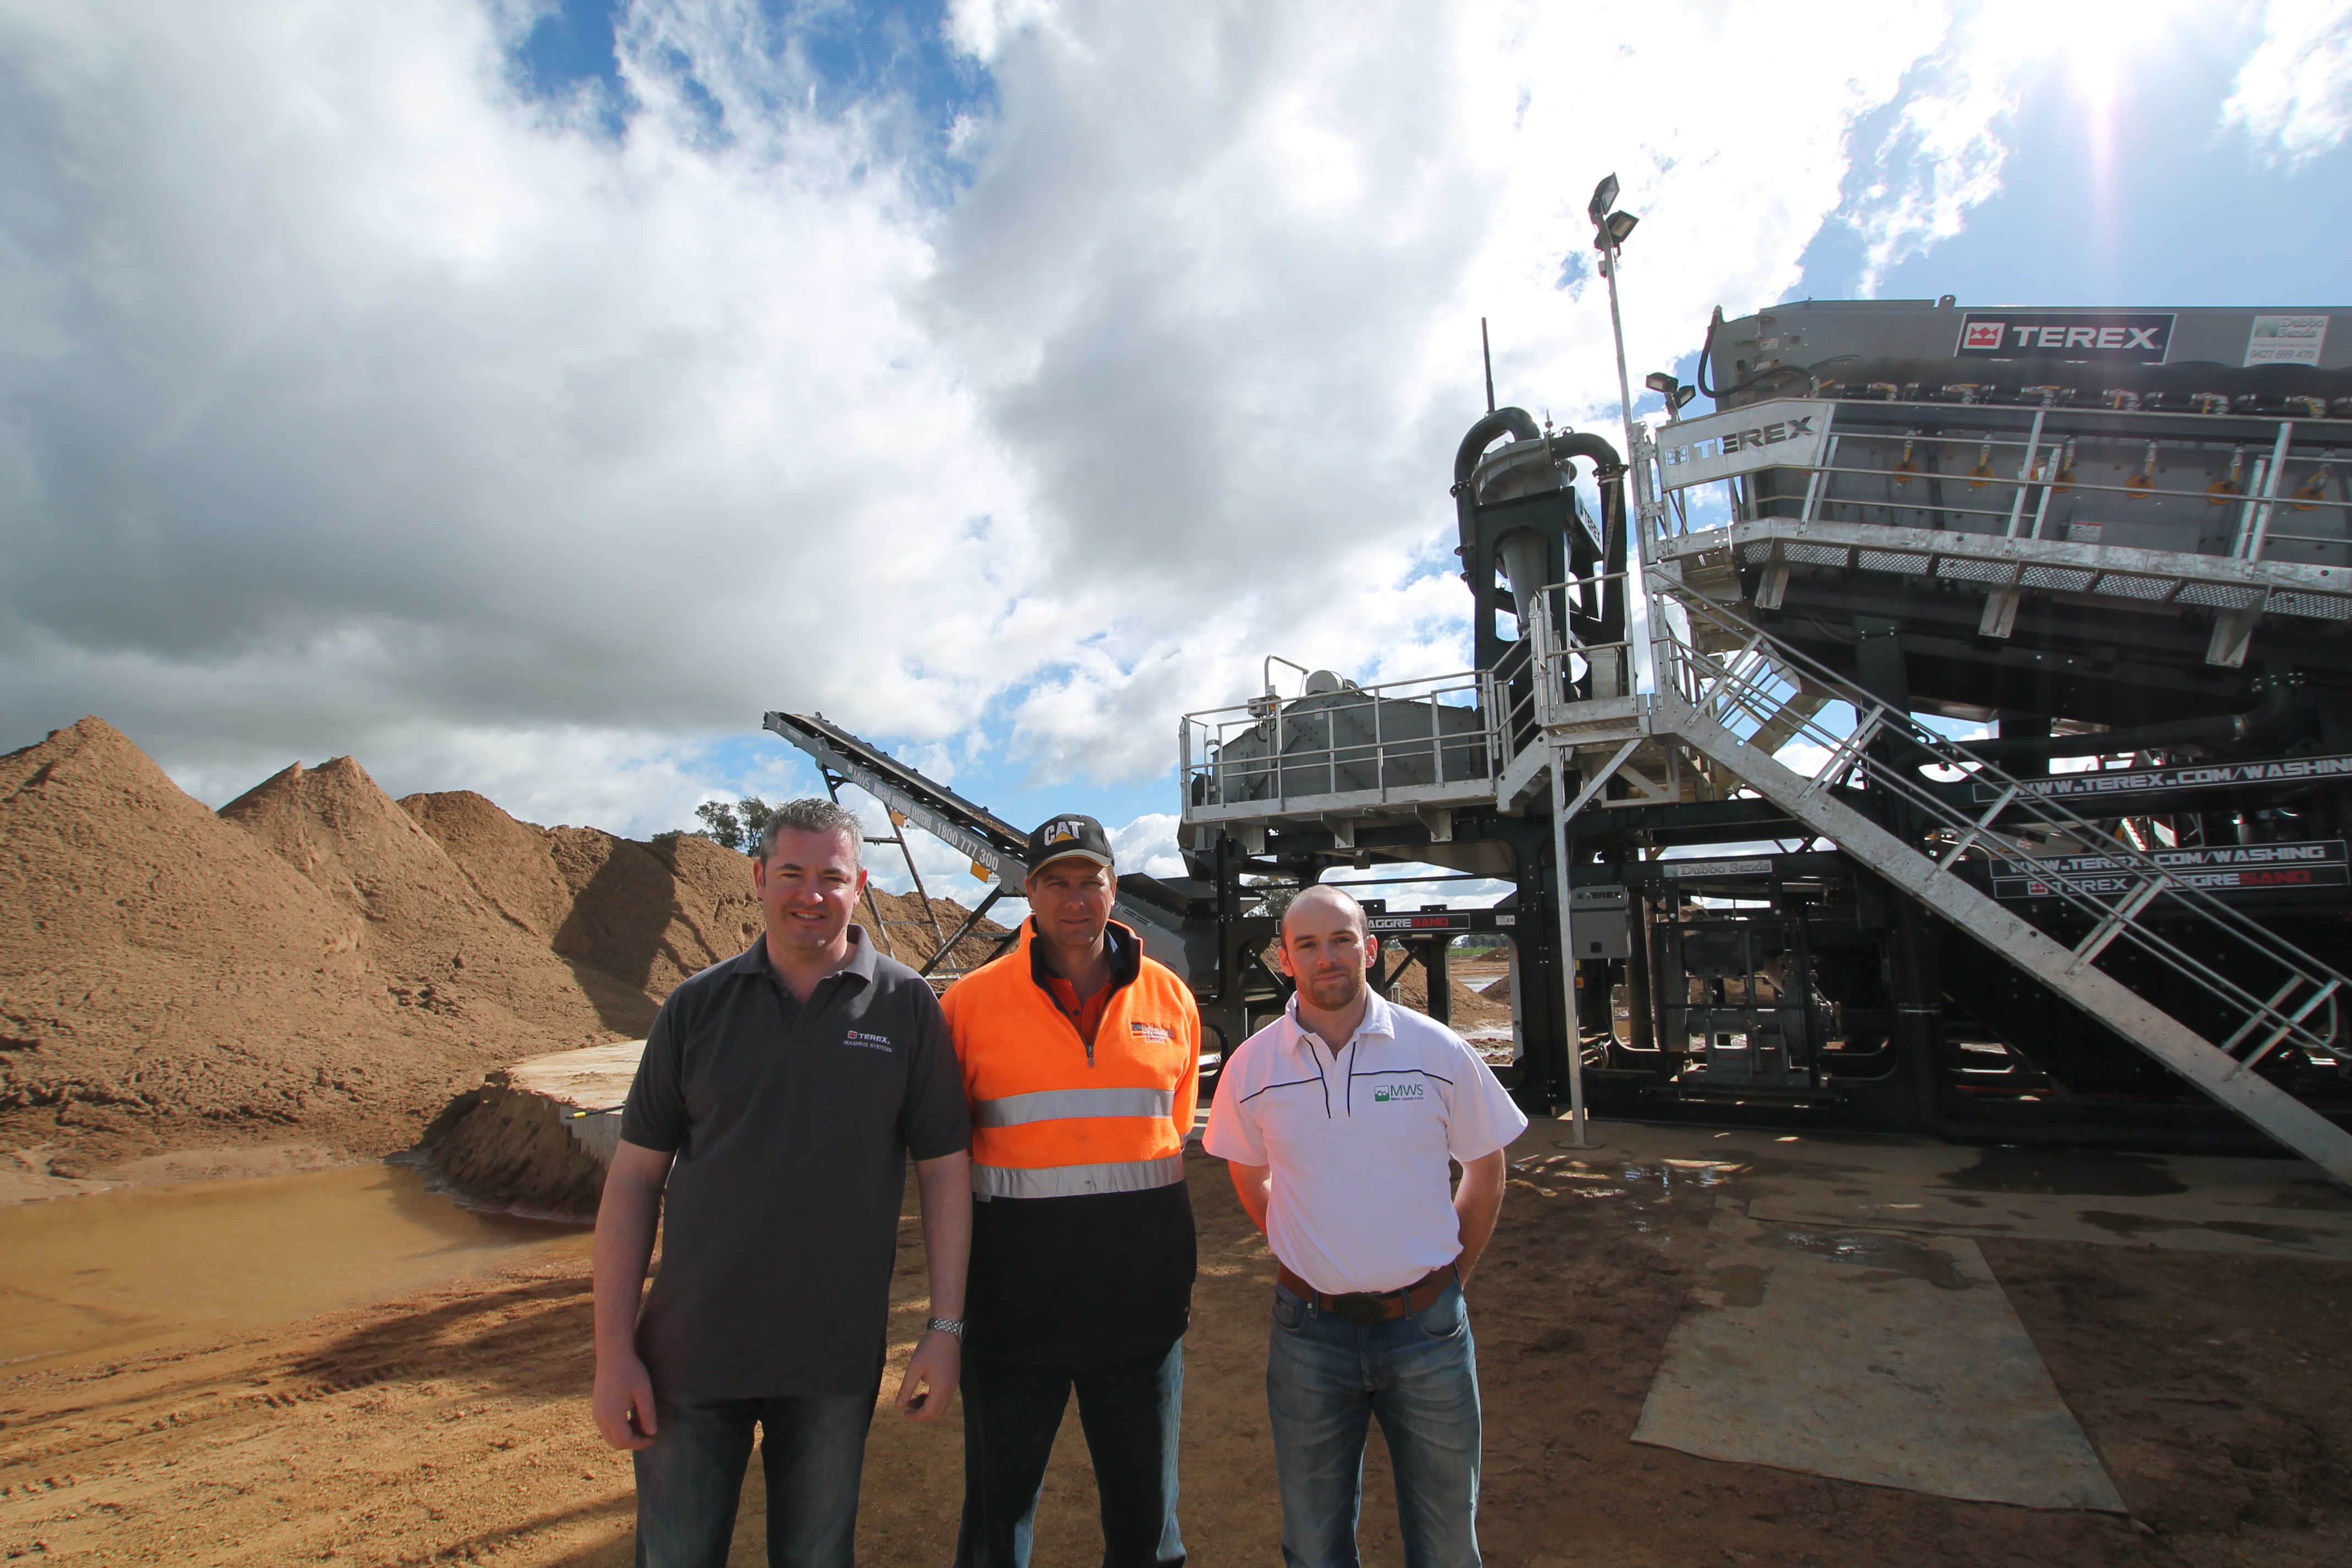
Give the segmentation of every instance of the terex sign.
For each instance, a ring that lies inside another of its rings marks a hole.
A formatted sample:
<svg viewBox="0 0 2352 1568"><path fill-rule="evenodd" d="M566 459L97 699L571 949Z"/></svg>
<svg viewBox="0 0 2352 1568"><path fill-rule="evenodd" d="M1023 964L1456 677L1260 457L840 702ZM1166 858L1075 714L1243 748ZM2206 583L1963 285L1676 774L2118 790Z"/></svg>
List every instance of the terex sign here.
<svg viewBox="0 0 2352 1568"><path fill-rule="evenodd" d="M1779 399L1667 425L1656 436L1663 489L1672 490L1772 467L1809 468L1818 465L1835 405L1821 400Z"/></svg>
<svg viewBox="0 0 2352 1568"><path fill-rule="evenodd" d="M1964 313L1956 351L1958 357L2010 359L2045 355L2066 361L2124 363L2160 363L2166 359L2175 316L2168 312L2019 312L1973 311Z"/></svg>

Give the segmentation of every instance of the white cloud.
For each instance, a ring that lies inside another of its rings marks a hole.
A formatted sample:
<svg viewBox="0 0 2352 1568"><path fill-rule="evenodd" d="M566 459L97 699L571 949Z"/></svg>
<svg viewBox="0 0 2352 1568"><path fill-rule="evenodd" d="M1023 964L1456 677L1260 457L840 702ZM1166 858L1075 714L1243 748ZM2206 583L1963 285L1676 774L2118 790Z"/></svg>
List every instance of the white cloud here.
<svg viewBox="0 0 2352 1568"><path fill-rule="evenodd" d="M2263 8L2263 39L2240 68L2221 118L2224 128L2243 127L2269 162L2296 167L2342 144L2352 132L2352 0L2271 0Z"/></svg>
<svg viewBox="0 0 2352 1568"><path fill-rule="evenodd" d="M1959 233L1970 211L1998 193L2010 150L2003 134L2021 100L2020 51L2000 46L2016 36L1999 25L1947 33L1939 47L1913 69L1903 101L1875 146L1866 152L1867 181L1853 198L1845 216L1861 237L1864 255L1857 291L1871 297L1891 268Z"/></svg>
<svg viewBox="0 0 2352 1568"><path fill-rule="evenodd" d="M615 138L587 99L551 105L519 96L503 54L538 12L520 0L320 8L288 0L224 0L204 6L0 5L0 743L100 710L215 796L298 756L348 752L404 787L480 787L527 816L674 826L700 797L753 786L717 775L703 745L785 705L908 743L923 766L1050 779L1144 779L1170 766L1178 712L1246 696L1268 651L1375 681L1458 666L1467 605L1452 574L1451 453L1478 410L1476 320L1493 319L1501 395L1610 431L1615 380L1600 296L1559 279L1589 245L1584 193L1612 168L1643 220L1624 270L1636 374L1693 347L1712 305L1740 310L1784 292L1850 172L1855 124L1895 105L1897 162L1951 161L1961 181L1888 167L1873 255L1933 242L1997 174L2003 82L1928 4L1858 9L1838 24L1835 49L1779 13L1702 4L1239 8L958 3L950 34L992 82L945 133L974 177L949 195L887 96L821 111L811 66L748 0L639 0L619 26L622 77L640 110ZM1770 82L1768 147L1744 84Z"/></svg>
<svg viewBox="0 0 2352 1568"><path fill-rule="evenodd" d="M1187 874L1179 848L1176 834L1178 820L1174 814L1144 814L1120 828L1108 830L1113 855L1120 873L1138 872L1161 879L1182 877Z"/></svg>

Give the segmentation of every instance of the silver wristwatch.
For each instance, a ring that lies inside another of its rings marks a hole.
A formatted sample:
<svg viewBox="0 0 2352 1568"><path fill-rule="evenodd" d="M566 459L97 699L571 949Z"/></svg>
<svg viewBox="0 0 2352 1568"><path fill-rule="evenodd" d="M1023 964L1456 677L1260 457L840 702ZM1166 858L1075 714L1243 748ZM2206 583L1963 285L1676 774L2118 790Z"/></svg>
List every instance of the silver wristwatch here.
<svg viewBox="0 0 2352 1568"><path fill-rule="evenodd" d="M963 1320L932 1317L928 1320L925 1331L937 1331L949 1333L961 1341L966 1328Z"/></svg>

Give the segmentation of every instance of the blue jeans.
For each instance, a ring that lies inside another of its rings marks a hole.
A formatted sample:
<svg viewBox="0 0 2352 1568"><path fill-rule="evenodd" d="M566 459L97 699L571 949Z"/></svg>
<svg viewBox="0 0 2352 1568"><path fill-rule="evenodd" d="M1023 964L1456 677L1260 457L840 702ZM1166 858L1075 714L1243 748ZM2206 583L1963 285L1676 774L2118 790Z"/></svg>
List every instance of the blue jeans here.
<svg viewBox="0 0 2352 1568"><path fill-rule="evenodd" d="M1034 1520L1053 1445L1073 1389L1097 1483L1106 1568L1181 1568L1186 1560L1176 1518L1183 1347L1181 1339L1165 1352L1093 1370L1046 1367L1001 1360L970 1349L963 1352L961 1384L964 1413L965 1493L955 1568L1028 1568Z"/></svg>
<svg viewBox="0 0 2352 1568"><path fill-rule="evenodd" d="M1288 1568L1356 1568L1363 1452L1370 1417L1377 1415L1391 1453L1407 1568L1479 1568L1475 1522L1482 1440L1474 1342L1460 1287L1453 1284L1426 1310L1367 1327L1349 1323L1276 1286L1268 1363L1268 1401L1284 1512L1282 1548Z"/></svg>
<svg viewBox="0 0 2352 1568"><path fill-rule="evenodd" d="M766 1488L767 1559L771 1568L854 1568L856 1526L864 1447L875 1410L870 1395L698 1400L658 1404L656 1441L634 1455L637 1499L636 1568L725 1568L755 1426L764 1429L760 1446Z"/></svg>

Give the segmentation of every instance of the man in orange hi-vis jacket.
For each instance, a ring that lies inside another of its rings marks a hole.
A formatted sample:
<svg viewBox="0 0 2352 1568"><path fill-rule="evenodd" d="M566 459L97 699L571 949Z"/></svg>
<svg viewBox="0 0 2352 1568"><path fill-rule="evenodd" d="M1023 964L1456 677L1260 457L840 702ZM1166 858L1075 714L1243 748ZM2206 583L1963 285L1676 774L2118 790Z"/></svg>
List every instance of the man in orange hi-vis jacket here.
<svg viewBox="0 0 2352 1568"><path fill-rule="evenodd" d="M942 1000L970 1100L974 1219L962 1363L966 1480L956 1568L1026 1568L1033 1521L1053 1443L1074 1388L1098 1486L1106 1568L1177 1568L1186 1560L1175 1514L1182 1360L1197 1247L1182 1155L1196 1108L1200 1025L1190 990L1173 972L1144 956L1139 934L1109 918L1115 891L1113 853L1098 822L1076 814L1051 818L1030 837L1025 889L1032 910L1016 950L959 981Z"/></svg>

